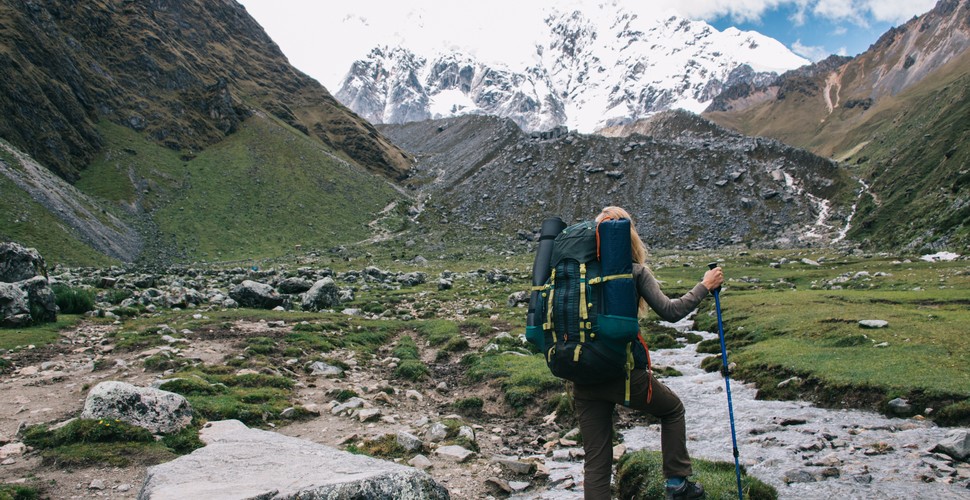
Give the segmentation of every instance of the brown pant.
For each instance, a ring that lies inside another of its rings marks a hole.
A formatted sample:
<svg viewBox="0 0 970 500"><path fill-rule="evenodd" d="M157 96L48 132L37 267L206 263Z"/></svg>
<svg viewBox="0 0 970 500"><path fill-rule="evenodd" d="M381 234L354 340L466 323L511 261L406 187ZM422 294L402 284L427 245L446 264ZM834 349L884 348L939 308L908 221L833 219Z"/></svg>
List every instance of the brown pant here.
<svg viewBox="0 0 970 500"><path fill-rule="evenodd" d="M574 385L575 408L583 439L585 455L584 474L584 496L586 500L609 499L612 467L612 451L613 411L616 404L623 404L625 393L625 379L597 385ZM692 474L691 463L686 445L685 409L675 393L641 369L635 369L631 375L630 408L658 417L661 421L661 441L664 477L675 476L687 477ZM652 384L651 401L647 403L648 385Z"/></svg>

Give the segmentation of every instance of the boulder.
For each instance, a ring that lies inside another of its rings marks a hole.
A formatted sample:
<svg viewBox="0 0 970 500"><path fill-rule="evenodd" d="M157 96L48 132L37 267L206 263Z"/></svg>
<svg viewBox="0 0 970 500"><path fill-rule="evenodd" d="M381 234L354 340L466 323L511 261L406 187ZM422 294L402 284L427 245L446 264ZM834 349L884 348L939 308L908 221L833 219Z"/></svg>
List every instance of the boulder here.
<svg viewBox="0 0 970 500"><path fill-rule="evenodd" d="M339 295L340 291L332 278L326 277L316 282L303 296L302 305L303 309L309 311L317 311L332 308L340 303Z"/></svg>
<svg viewBox="0 0 970 500"><path fill-rule="evenodd" d="M310 281L303 278L295 277L287 278L280 282L277 287L280 293L289 294L299 294L310 290L313 285Z"/></svg>
<svg viewBox="0 0 970 500"><path fill-rule="evenodd" d="M262 309L271 309L283 305L285 301L275 289L270 285L249 280L245 280L230 291L230 297L243 307Z"/></svg>
<svg viewBox="0 0 970 500"><path fill-rule="evenodd" d="M175 433L189 425L192 419L192 410L187 400L179 394L152 388L140 387L117 381L107 381L98 384L88 393L81 416L85 419L118 419L133 425L145 428L154 433Z"/></svg>
<svg viewBox="0 0 970 500"><path fill-rule="evenodd" d="M308 499L345 498L438 500L449 498L449 492L426 473L409 467L343 451L316 443L271 432L248 428L237 420L209 422L199 435L207 445L175 460L149 468L138 498L144 500L199 498L304 498Z"/></svg>
<svg viewBox="0 0 970 500"><path fill-rule="evenodd" d="M35 276L17 284L27 293L28 301L28 306L32 314L33 321L46 322L51 322L56 321L56 314L57 310L56 299L53 291L49 285L47 278L43 276Z"/></svg>
<svg viewBox="0 0 970 500"><path fill-rule="evenodd" d="M9 327L20 327L30 325L31 319L28 303L28 293L16 284L10 283L0 282L0 326Z"/></svg>
<svg viewBox="0 0 970 500"><path fill-rule="evenodd" d="M966 429L961 429L950 432L941 443L940 441L932 451L943 453L957 460L966 461L970 458L970 432Z"/></svg>
<svg viewBox="0 0 970 500"><path fill-rule="evenodd" d="M2 242L0 246L0 282L11 283L27 280L39 275L46 276L46 266L44 260L36 249L26 248L14 242Z"/></svg>
<svg viewBox="0 0 970 500"><path fill-rule="evenodd" d="M874 319L870 320L860 320L858 323L861 328L875 329L884 328L888 326L888 322L884 320L877 320Z"/></svg>

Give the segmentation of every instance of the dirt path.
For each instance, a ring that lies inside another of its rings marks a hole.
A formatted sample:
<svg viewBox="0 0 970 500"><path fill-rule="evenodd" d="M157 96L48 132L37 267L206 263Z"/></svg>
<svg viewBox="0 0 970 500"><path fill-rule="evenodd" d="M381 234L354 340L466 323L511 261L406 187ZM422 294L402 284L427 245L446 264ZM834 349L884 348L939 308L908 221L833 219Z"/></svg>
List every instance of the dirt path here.
<svg viewBox="0 0 970 500"><path fill-rule="evenodd" d="M295 402L318 410L321 416L279 427L276 432L343 449L346 444L404 430L423 437L428 425L454 413L450 403L475 394L486 402L481 417L463 419L473 427L480 450L476 458L460 465L438 457L432 452L425 453L431 464L427 472L449 489L453 498L483 498L496 491L486 483L490 477L516 479L487 458L497 454L521 455L540 451L536 435L523 435L519 428L524 420L509 415L498 389L485 383L473 388L461 387L462 371L456 354L448 361L432 364L435 373L428 380L416 383L392 379L393 361L382 355L360 360L351 350L328 353L351 366L344 378L298 377ZM46 347L22 351L14 356L15 371L0 378L0 443L15 442L18 429L29 425L60 422L80 414L88 390L101 381L118 380L145 387L163 377L162 373L143 371L141 360L158 349L119 353L104 335L116 326L87 324L63 334L59 342ZM43 464L35 452L12 456L0 468L0 482L39 485L50 498L136 498L145 476L145 466L74 468L67 469ZM250 336L279 336L291 329L258 322L233 324L237 337L194 338L180 350L182 356L201 359L208 364L220 364L229 354L239 352L241 341ZM364 422L346 415L333 415L330 410L336 392L347 389L357 392L368 407L380 410L377 418ZM467 335L471 350L479 350L488 339ZM422 353L430 357L431 348ZM393 395L384 390L393 387Z"/></svg>

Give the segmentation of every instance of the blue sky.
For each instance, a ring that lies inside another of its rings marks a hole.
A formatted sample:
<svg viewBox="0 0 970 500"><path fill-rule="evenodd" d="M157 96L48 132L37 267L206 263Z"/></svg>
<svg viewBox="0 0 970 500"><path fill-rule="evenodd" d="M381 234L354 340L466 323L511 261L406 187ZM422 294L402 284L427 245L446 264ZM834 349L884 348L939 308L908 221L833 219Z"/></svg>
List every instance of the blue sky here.
<svg viewBox="0 0 970 500"><path fill-rule="evenodd" d="M644 17L676 15L693 20L704 20L720 30L733 26L743 30L754 30L778 40L795 53L814 62L833 54L854 56L864 51L890 28L932 9L937 0L491 0L486 3L472 4L442 0L355 0L348 2L309 0L239 0L281 48L292 64L335 91L352 63L377 45L406 41L412 48L476 46L479 55L489 50L497 54L511 53L508 48L525 44L550 8L590 11L604 4L617 4Z"/></svg>
<svg viewBox="0 0 970 500"><path fill-rule="evenodd" d="M811 60L816 61L833 54L853 56L863 52L885 32L909 19L912 15L900 14L906 18L889 20L877 18L872 12L856 11L855 15L824 15L808 10L800 10L796 2L789 2L764 11L761 15L753 19L740 21L729 13L705 20L720 30L733 26L743 30L757 31L780 41L796 53ZM914 8L910 10L915 14L922 13L933 7L932 2L925 9L917 2L910 2Z"/></svg>

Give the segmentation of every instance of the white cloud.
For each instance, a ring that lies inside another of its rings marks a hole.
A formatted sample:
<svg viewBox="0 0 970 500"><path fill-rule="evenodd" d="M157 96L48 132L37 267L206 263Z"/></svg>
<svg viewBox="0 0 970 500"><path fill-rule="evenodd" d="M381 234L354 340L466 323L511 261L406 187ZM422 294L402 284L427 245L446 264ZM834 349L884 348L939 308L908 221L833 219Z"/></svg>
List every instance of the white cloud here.
<svg viewBox="0 0 970 500"><path fill-rule="evenodd" d="M792 44L791 49L793 52L814 62L819 61L829 56L831 53L821 46L810 46L802 44L800 38Z"/></svg>
<svg viewBox="0 0 970 500"><path fill-rule="evenodd" d="M871 14L876 21L887 22L897 24L901 24L912 18L913 16L920 15L932 9L936 5L936 0L866 0L866 8Z"/></svg>

